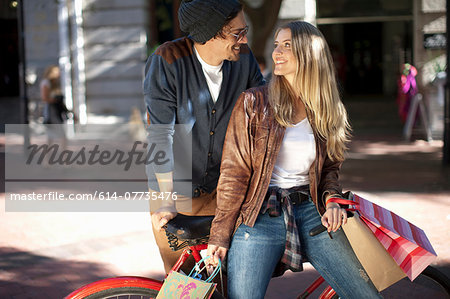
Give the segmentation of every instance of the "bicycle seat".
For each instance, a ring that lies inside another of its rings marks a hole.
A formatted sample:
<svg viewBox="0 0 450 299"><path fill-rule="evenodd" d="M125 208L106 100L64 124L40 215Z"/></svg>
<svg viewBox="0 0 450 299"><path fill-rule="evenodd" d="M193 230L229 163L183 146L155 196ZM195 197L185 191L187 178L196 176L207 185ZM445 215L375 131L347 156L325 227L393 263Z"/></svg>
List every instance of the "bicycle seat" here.
<svg viewBox="0 0 450 299"><path fill-rule="evenodd" d="M211 224L214 216L189 216L181 214L177 214L177 216L171 220L166 224L166 231L175 235L181 239L201 239L209 236Z"/></svg>

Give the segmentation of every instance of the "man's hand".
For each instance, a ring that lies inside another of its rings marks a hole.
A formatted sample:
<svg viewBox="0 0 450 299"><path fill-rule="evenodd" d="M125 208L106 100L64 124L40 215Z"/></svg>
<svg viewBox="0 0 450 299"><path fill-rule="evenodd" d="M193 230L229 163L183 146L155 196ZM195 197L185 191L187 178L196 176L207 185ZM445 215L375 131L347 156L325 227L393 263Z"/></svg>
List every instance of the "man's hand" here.
<svg viewBox="0 0 450 299"><path fill-rule="evenodd" d="M167 201L163 202L160 199L160 203L163 205L155 211L157 212L151 214L151 219L153 226L157 231L161 231L162 227L168 223L172 219L177 215L177 211L175 206L175 202L171 196ZM164 194L168 192L173 193L173 172L169 172L167 173L155 173L160 191ZM154 193L152 192L157 192L150 189L149 188L149 192ZM151 206L150 207L150 211L152 211ZM158 199L160 198L158 195Z"/></svg>
<svg viewBox="0 0 450 299"><path fill-rule="evenodd" d="M174 209L168 209L162 208L157 211L151 215L151 220L154 227L157 231L161 231L162 227L165 225L178 214L177 213Z"/></svg>

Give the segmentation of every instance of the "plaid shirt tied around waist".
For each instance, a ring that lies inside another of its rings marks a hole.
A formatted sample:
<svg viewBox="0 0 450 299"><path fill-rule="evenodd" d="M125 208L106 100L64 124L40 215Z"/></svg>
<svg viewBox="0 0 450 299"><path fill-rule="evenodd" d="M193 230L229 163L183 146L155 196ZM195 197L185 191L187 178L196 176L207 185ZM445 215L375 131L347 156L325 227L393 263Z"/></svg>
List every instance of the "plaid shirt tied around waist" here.
<svg viewBox="0 0 450 299"><path fill-rule="evenodd" d="M262 207L261 212L263 214L267 213L273 217L279 217L283 211L283 213L286 229L286 242L284 254L274 272L274 276L282 275L285 271L289 269L294 272L298 272L304 270L302 265L303 259L301 253L301 247L298 230L295 220L295 217L293 211L293 205L290 196L291 193L298 192L304 193L309 195L309 190L308 186L301 186L288 189L284 189L277 186L269 187L268 193Z"/></svg>

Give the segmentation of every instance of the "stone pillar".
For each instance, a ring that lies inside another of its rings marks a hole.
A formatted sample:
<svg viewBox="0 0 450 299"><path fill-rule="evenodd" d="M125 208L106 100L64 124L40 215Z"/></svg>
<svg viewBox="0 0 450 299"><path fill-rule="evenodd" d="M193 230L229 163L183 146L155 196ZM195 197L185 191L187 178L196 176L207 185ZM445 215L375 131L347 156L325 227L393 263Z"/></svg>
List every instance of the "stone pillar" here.
<svg viewBox="0 0 450 299"><path fill-rule="evenodd" d="M57 1L39 0L33 1L23 1L24 9L25 52L26 65L27 87L31 110L30 113L35 117L41 115L39 106L42 106L40 102L39 83L42 78L43 72L48 65L58 65L59 55L58 15Z"/></svg>
<svg viewBox="0 0 450 299"><path fill-rule="evenodd" d="M430 125L434 139L442 139L443 129L443 99L441 99L439 84L441 72L445 71L446 59L446 52L445 45L442 46L443 37L445 40L446 24L446 11L445 0L414 0L414 64L418 70L417 82L419 87L419 91L424 95L425 102L428 108Z"/></svg>
<svg viewBox="0 0 450 299"><path fill-rule="evenodd" d="M107 0L83 0L83 9L84 52L85 64L87 113L110 114L127 117L129 116L133 107L144 109L142 89L143 72L147 55L146 50L146 30L148 22L148 9L149 1L143 0L112 1Z"/></svg>

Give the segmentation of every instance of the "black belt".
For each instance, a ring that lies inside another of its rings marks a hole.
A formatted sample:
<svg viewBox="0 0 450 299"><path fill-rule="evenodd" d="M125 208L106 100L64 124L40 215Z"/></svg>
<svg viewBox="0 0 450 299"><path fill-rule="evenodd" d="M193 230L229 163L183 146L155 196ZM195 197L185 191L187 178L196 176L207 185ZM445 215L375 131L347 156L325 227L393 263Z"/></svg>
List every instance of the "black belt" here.
<svg viewBox="0 0 450 299"><path fill-rule="evenodd" d="M301 204L301 203L309 200L310 198L309 194L306 194L302 192L297 191L289 194L289 197L293 205Z"/></svg>

